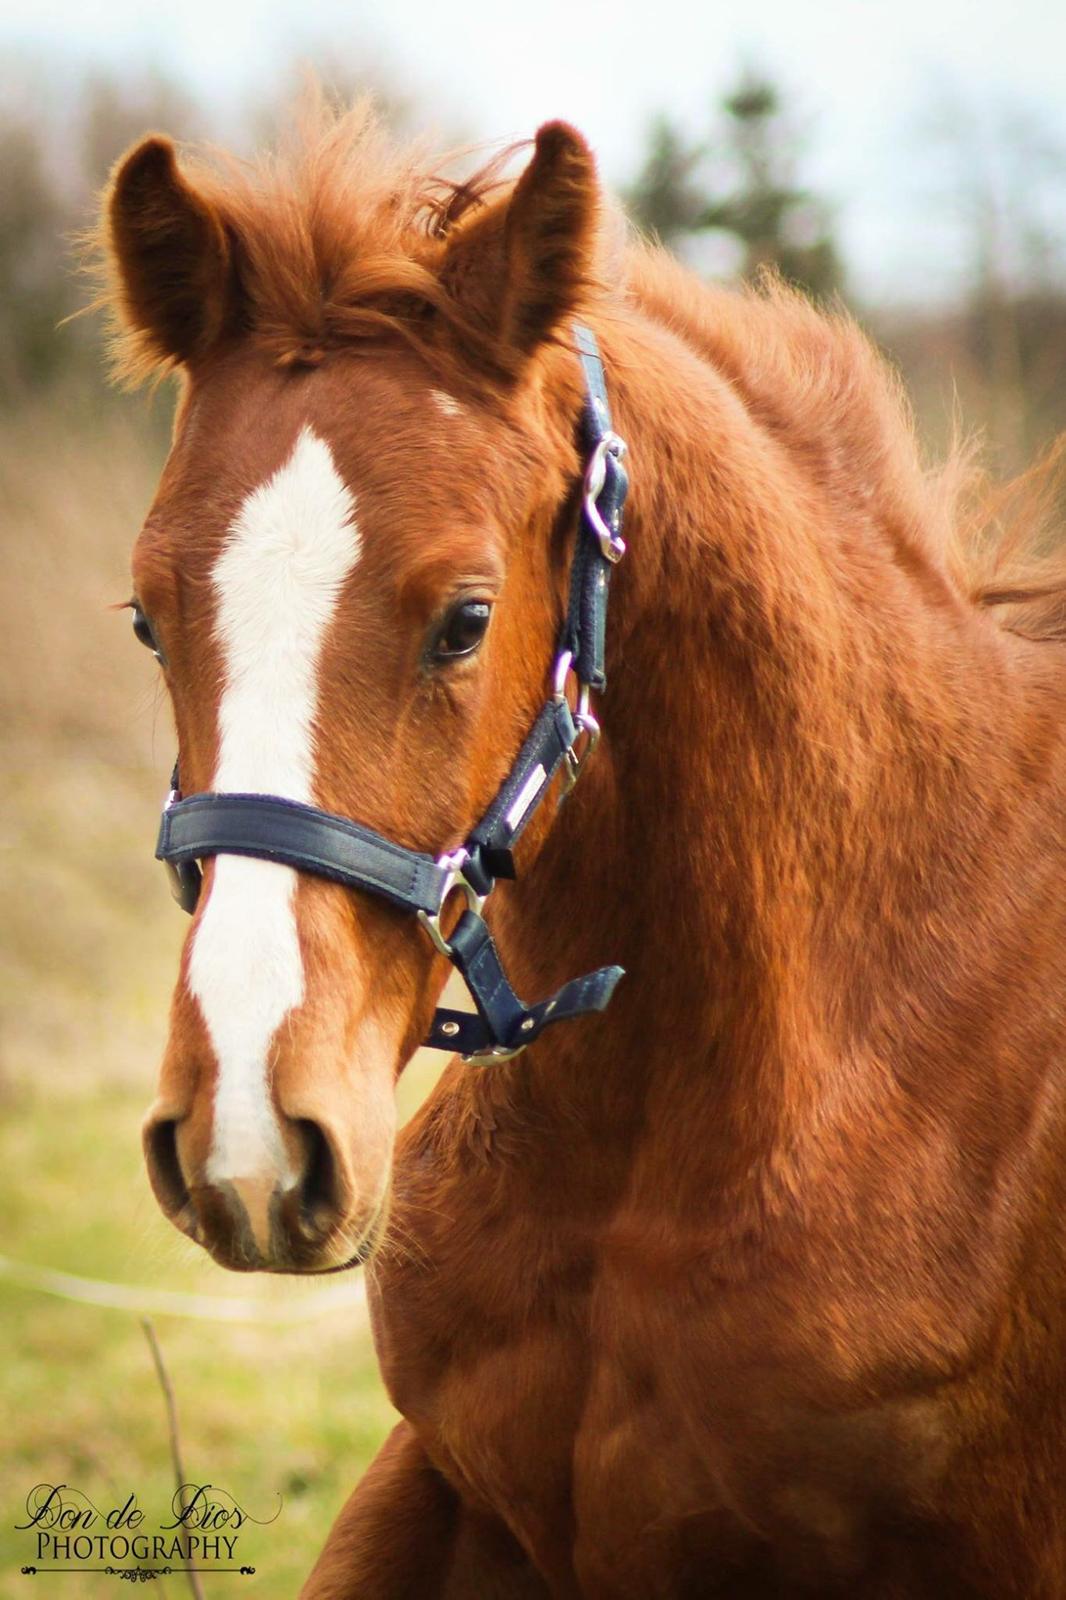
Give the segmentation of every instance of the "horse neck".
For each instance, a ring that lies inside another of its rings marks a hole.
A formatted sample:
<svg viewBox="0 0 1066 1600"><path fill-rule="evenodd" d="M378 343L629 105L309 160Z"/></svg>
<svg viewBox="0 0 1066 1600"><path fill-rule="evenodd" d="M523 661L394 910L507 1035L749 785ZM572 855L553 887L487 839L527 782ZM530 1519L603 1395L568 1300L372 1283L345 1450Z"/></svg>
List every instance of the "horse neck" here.
<svg viewBox="0 0 1066 1600"><path fill-rule="evenodd" d="M557 1030L530 1069L544 1105L596 1127L628 1128L657 1102L709 1129L738 1168L826 1115L827 1103L866 1102L879 1091L871 1058L912 1058L923 1027L955 1028L954 997L972 990L974 917L986 918L981 960L992 972L1013 932L993 905L1012 903L1004 873L1029 871L1024 818L1032 808L1018 781L1022 746L1058 736L1022 713L1011 643L976 614L892 510L872 500L851 517L748 413L711 367L666 335L648 332L608 357L619 424L631 442L634 484L625 565L615 577L604 744L501 922L520 977L531 989L610 959L628 970L607 1017ZM1004 839L1002 796L1013 792L1020 824Z"/></svg>

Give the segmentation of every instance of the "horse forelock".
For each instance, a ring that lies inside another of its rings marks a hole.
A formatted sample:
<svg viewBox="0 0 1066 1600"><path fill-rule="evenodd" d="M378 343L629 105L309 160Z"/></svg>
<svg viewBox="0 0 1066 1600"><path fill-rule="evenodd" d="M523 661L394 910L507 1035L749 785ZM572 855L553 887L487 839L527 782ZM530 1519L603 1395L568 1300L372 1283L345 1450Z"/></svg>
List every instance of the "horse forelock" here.
<svg viewBox="0 0 1066 1600"><path fill-rule="evenodd" d="M495 237L515 183L504 174L529 141L513 143L488 153L461 148L439 157L442 172L431 159L427 141L403 143L390 136L366 99L343 112L313 92L302 101L289 134L276 150L251 161L240 161L218 149L184 150L181 171L233 245L240 277L243 333L282 368L317 366L330 351L392 337L416 347L447 380L456 374L454 343L440 337L442 331L459 339L464 349L457 371L468 380L471 357L481 370L497 376L514 372L514 353L442 282L441 267L457 236L473 227ZM113 371L120 382L134 384L173 369L174 361L129 318L107 219L84 240L100 292L93 309L105 309L111 318ZM604 225L604 239L619 233L613 213Z"/></svg>

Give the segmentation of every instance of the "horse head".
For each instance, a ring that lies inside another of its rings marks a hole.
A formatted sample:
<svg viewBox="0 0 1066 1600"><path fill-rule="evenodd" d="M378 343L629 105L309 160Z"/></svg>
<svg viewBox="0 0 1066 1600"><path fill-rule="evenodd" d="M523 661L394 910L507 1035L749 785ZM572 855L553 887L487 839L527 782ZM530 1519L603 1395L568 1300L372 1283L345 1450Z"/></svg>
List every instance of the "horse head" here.
<svg viewBox="0 0 1066 1600"><path fill-rule="evenodd" d="M465 184L427 199L399 169L364 170L359 194L320 169L314 194L298 194L279 177L238 177L180 164L169 141L150 136L118 163L107 202L106 236L127 368L178 369L181 384L172 448L133 557L134 631L158 656L176 721L183 792L270 795L355 819L403 846L436 855L458 846L494 796L543 700L567 584L566 530L582 465L574 436L582 401L580 372L559 331L590 296L600 215L592 156L567 126L542 128L528 167L513 189ZM145 1122L144 1147L152 1187L167 1217L229 1268L292 1271L336 1270L371 1253L387 1210L395 1125L394 1080L425 1034L448 970L415 920L389 903L276 861L224 853L208 860L180 965L156 1101ZM527 858L535 857L552 825L547 807L528 827Z"/></svg>

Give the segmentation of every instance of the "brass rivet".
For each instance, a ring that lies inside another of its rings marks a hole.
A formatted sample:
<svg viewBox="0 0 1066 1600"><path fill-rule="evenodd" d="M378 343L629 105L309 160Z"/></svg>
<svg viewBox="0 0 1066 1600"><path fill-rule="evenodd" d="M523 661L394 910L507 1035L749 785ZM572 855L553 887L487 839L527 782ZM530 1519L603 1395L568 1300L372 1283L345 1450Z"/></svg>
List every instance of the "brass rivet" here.
<svg viewBox="0 0 1066 1600"><path fill-rule="evenodd" d="M533 1028L534 1024L534 1018L526 1018L520 1025L520 1031L527 1032Z"/></svg>
<svg viewBox="0 0 1066 1600"><path fill-rule="evenodd" d="M457 1022L449 1020L441 1024L440 1033L446 1037L453 1037L459 1033L460 1029Z"/></svg>

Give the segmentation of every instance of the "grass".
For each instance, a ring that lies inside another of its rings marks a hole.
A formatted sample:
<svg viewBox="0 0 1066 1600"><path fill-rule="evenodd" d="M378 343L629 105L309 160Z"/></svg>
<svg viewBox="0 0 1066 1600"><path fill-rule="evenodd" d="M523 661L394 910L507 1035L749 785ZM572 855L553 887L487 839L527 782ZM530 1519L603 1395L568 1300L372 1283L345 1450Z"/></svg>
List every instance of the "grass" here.
<svg viewBox="0 0 1066 1600"><path fill-rule="evenodd" d="M340 1505L395 1419L378 1378L364 1311L357 1307L292 1326L229 1325L156 1315L154 1322L177 1398L188 1477L224 1488L256 1518L270 1517L282 1502L276 1522L241 1533L240 1556L258 1569L248 1591L264 1597L294 1596ZM137 1316L3 1285L0 1306L6 1359L0 1372L0 1408L8 1422L0 1484L0 1594L27 1593L17 1567L34 1556L33 1535L14 1531L28 1492L38 1483L70 1484L106 1511L134 1490L150 1524L163 1520L173 1489L163 1400ZM158 1212L143 1175L137 1134L143 1095L98 1088L66 1097L61 1107L48 1097L26 1101L0 1135L0 1206L21 1259L90 1277L269 1301L317 1292L302 1282L235 1279L184 1245ZM86 1574L70 1579L80 1597L114 1592L114 1579ZM231 1579L204 1580L209 1597ZM166 1588L180 1594L182 1586L173 1578Z"/></svg>
<svg viewBox="0 0 1066 1600"><path fill-rule="evenodd" d="M7 584L0 644L0 706L6 747L0 844L4 869L4 913L0 921L0 1251L16 1261L123 1284L258 1301L264 1309L316 1299L321 1283L227 1275L166 1224L150 1193L140 1154L139 1123L153 1090L183 920L173 907L151 850L157 810L172 755L172 737L148 657L130 642L128 617L108 608L128 595L127 551L147 506L163 453L160 427L114 403L87 422L82 407L54 402L0 422L0 527ZM345 1498L395 1419L377 1372L364 1308L357 1305L293 1325L218 1323L160 1315L153 1318L177 1398L188 1477L225 1488L255 1517L278 1520L242 1531L238 1558L256 1567L254 1579L205 1578L207 1600L239 1591L268 1600L295 1595ZM14 1528L36 1483L67 1483L106 1511L134 1492L150 1526L164 1520L173 1489L164 1403L138 1315L60 1299L0 1278L0 1411L6 1423L0 1474L0 1597L114 1595L116 1579L84 1573L50 1580L18 1573L36 1555L33 1537ZM184 1578L170 1577L152 1585L164 1600L188 1593ZM408 1109L429 1080L423 1067L403 1081Z"/></svg>
<svg viewBox="0 0 1066 1600"><path fill-rule="evenodd" d="M377 1372L365 1311L358 1305L290 1326L217 1324L158 1314L153 1318L177 1397L188 1477L225 1488L255 1517L268 1517L282 1503L276 1523L241 1534L240 1556L258 1568L249 1591L265 1598L294 1596L338 1510L395 1419ZM0 1596L26 1595L17 1567L34 1557L33 1535L15 1531L29 1491L39 1483L70 1484L106 1511L135 1491L150 1520L168 1506L173 1489L164 1405L139 1319L134 1314L69 1302L0 1281L0 1326L6 1358L0 1370L0 1413L8 1420L0 1478ZM322 1284L304 1280L235 1277L218 1268L167 1225L150 1194L140 1155L138 1131L146 1094L104 1082L58 1094L46 1086L20 1096L0 1131L0 1214L5 1218L5 1246L20 1261L112 1282L260 1301L266 1314L277 1302L314 1301ZM79 1575L78 1596L113 1593L113 1579ZM418 1094L418 1084L406 1085L408 1102Z"/></svg>

